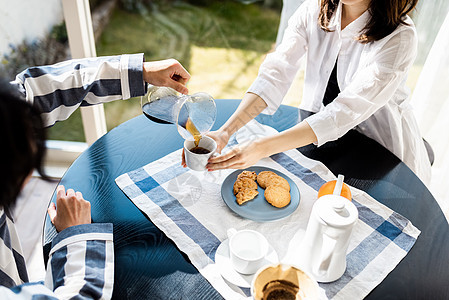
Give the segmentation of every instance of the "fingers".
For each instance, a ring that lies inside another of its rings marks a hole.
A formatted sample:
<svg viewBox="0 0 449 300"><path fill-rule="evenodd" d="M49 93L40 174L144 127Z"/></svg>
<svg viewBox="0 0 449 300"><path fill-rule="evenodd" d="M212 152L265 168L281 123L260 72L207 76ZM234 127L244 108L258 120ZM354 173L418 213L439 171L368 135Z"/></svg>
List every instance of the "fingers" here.
<svg viewBox="0 0 449 300"><path fill-rule="evenodd" d="M191 77L191 76L187 71L180 63L176 61L175 65L174 76L171 78L181 83L182 84L186 84L189 80Z"/></svg>
<svg viewBox="0 0 449 300"><path fill-rule="evenodd" d="M212 171L224 169L243 169L249 166L246 162L241 160L236 157L234 157L226 161L219 163L209 164L205 167L210 171Z"/></svg>
<svg viewBox="0 0 449 300"><path fill-rule="evenodd" d="M60 198L65 196L66 195L65 188L63 185L58 185L56 192L57 190L57 198Z"/></svg>
<svg viewBox="0 0 449 300"><path fill-rule="evenodd" d="M180 77L177 77L179 78L175 80L181 83L181 84L186 85L189 79L184 78Z"/></svg>
<svg viewBox="0 0 449 300"><path fill-rule="evenodd" d="M210 171L222 169L242 169L250 166L256 163L262 158L264 154L259 151L257 144L251 143L244 143L234 147L228 152L220 156L210 158L206 167Z"/></svg>
<svg viewBox="0 0 449 300"><path fill-rule="evenodd" d="M176 81L172 81L167 85L172 88L181 93L187 95L189 93L188 88L184 85Z"/></svg>
<svg viewBox="0 0 449 300"><path fill-rule="evenodd" d="M241 159L240 150L239 148L236 148L223 155L215 157L210 158L206 167L208 170L212 170L225 169L234 168L238 169L242 167L246 162Z"/></svg>
<svg viewBox="0 0 449 300"><path fill-rule="evenodd" d="M181 64L177 60L173 59L169 59L165 60L149 62L144 62L143 67L143 79L147 82L157 86L167 86L172 88L179 92L184 94L188 94L188 89L184 86L189 80L191 76Z"/></svg>
<svg viewBox="0 0 449 300"><path fill-rule="evenodd" d="M234 164L226 165L228 164L222 164L214 165L213 169L209 169L209 171L213 171L229 169L244 169L248 167L247 165L241 163L238 163Z"/></svg>
<svg viewBox="0 0 449 300"><path fill-rule="evenodd" d="M190 75L179 62L175 61L174 66L174 73L171 77L172 81L170 83L170 87L183 94L188 94L188 89L185 85L188 81L190 79Z"/></svg>
<svg viewBox="0 0 449 300"><path fill-rule="evenodd" d="M47 212L49 216L52 223L54 224L54 220L56 216L56 207L54 203L53 202L49 205L51 206L47 209Z"/></svg>
<svg viewBox="0 0 449 300"><path fill-rule="evenodd" d="M76 192L72 189L71 188L66 191L65 192L65 188L63 185L59 185L57 188L57 198L66 198L64 197L71 198L73 197L79 199L83 199L83 197L82 193L78 191Z"/></svg>
<svg viewBox="0 0 449 300"><path fill-rule="evenodd" d="M75 192L73 189L68 189L66 194L68 198L76 197Z"/></svg>
<svg viewBox="0 0 449 300"><path fill-rule="evenodd" d="M57 191L57 206L52 203L47 210L48 214L57 231L60 232L65 229L72 226L91 223L91 207L90 202L84 200L83 195L81 192L70 189L65 190L64 186L58 186Z"/></svg>
<svg viewBox="0 0 449 300"><path fill-rule="evenodd" d="M239 151L239 148L235 148L230 151L222 155L218 156L211 156L210 160L209 158L209 163L215 164L223 162L229 160L234 157L238 155Z"/></svg>

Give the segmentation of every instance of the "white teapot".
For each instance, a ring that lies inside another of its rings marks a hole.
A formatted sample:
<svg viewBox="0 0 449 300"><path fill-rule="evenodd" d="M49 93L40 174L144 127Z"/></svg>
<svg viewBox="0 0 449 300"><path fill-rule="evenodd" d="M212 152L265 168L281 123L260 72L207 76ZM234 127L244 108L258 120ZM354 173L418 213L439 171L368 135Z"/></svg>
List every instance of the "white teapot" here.
<svg viewBox="0 0 449 300"><path fill-rule="evenodd" d="M319 282L331 282L340 278L346 270L346 253L349 243L352 230L358 218L358 213L357 209L353 203L344 197L337 195L326 195L319 198L315 203L312 209L305 235L300 247L300 251L299 255L300 265L313 276Z"/></svg>

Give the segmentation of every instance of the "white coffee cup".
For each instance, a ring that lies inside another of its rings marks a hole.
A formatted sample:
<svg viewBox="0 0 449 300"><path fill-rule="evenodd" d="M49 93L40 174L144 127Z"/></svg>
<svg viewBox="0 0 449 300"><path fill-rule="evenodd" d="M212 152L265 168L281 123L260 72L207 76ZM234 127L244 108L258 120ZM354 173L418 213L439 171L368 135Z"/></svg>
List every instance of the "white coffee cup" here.
<svg viewBox="0 0 449 300"><path fill-rule="evenodd" d="M242 230L238 231L232 228L227 231L229 239L229 250L230 260L233 268L238 272L246 275L255 273L262 265L268 252L268 242L264 236L258 232L253 230Z"/></svg>
<svg viewBox="0 0 449 300"><path fill-rule="evenodd" d="M267 265L258 270L253 279L251 286L251 294L255 300L260 300L265 299L281 294L285 297L305 300L306 299L315 300L320 298L321 293L317 282L313 277L303 270L296 266L284 264Z"/></svg>
<svg viewBox="0 0 449 300"><path fill-rule="evenodd" d="M191 152L190 149L195 147L194 141L186 140L184 143L184 149L186 165L191 169L197 171L202 171L206 170L206 166L209 159L214 153L216 151L217 145L215 141L211 138L207 136L203 136L199 142L198 147L200 147L208 150L211 152L204 154L199 154Z"/></svg>

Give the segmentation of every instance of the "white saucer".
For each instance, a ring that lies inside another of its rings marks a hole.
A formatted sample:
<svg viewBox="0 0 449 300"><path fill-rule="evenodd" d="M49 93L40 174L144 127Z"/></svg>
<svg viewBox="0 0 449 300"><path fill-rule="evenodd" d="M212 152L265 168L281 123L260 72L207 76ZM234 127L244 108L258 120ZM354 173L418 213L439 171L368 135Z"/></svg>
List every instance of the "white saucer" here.
<svg viewBox="0 0 449 300"><path fill-rule="evenodd" d="M225 239L220 245L217 249L215 256L215 263L219 270L222 277L231 283L237 286L246 288L250 288L252 280L255 274L245 275L239 273L233 269L229 256L229 239ZM273 264L278 262L278 256L276 252L270 244L269 246L268 253L262 265L266 265Z"/></svg>
<svg viewBox="0 0 449 300"><path fill-rule="evenodd" d="M273 135L277 133L278 133L278 131L272 127L265 125L264 125L260 123L255 120L251 120L251 121L237 131L235 136L238 143L240 144L244 142L256 139L261 137Z"/></svg>

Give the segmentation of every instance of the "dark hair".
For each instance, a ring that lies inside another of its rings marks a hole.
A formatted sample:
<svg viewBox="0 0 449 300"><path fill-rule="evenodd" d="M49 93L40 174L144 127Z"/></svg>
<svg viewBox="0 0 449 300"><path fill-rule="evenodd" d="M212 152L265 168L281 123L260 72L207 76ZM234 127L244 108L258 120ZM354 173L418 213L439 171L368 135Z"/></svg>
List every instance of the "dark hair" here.
<svg viewBox="0 0 449 300"><path fill-rule="evenodd" d="M357 39L362 43L368 43L379 40L393 32L399 24L406 24L402 19L415 8L419 0L370 0L369 6L368 10L371 16L368 21L365 27L361 30L360 35ZM338 5L341 0L321 0L321 5L318 20L320 27L324 30L329 32L332 31L328 28L330 20Z"/></svg>
<svg viewBox="0 0 449 300"><path fill-rule="evenodd" d="M27 102L14 86L10 84L7 80L0 78L0 140L2 144L0 154L0 164L1 168L0 177L0 207L7 209L11 208L15 203L16 199L20 192L26 178L35 168L44 179L49 179L43 171L43 160L45 152L45 142L46 138L44 129L39 110Z"/></svg>

